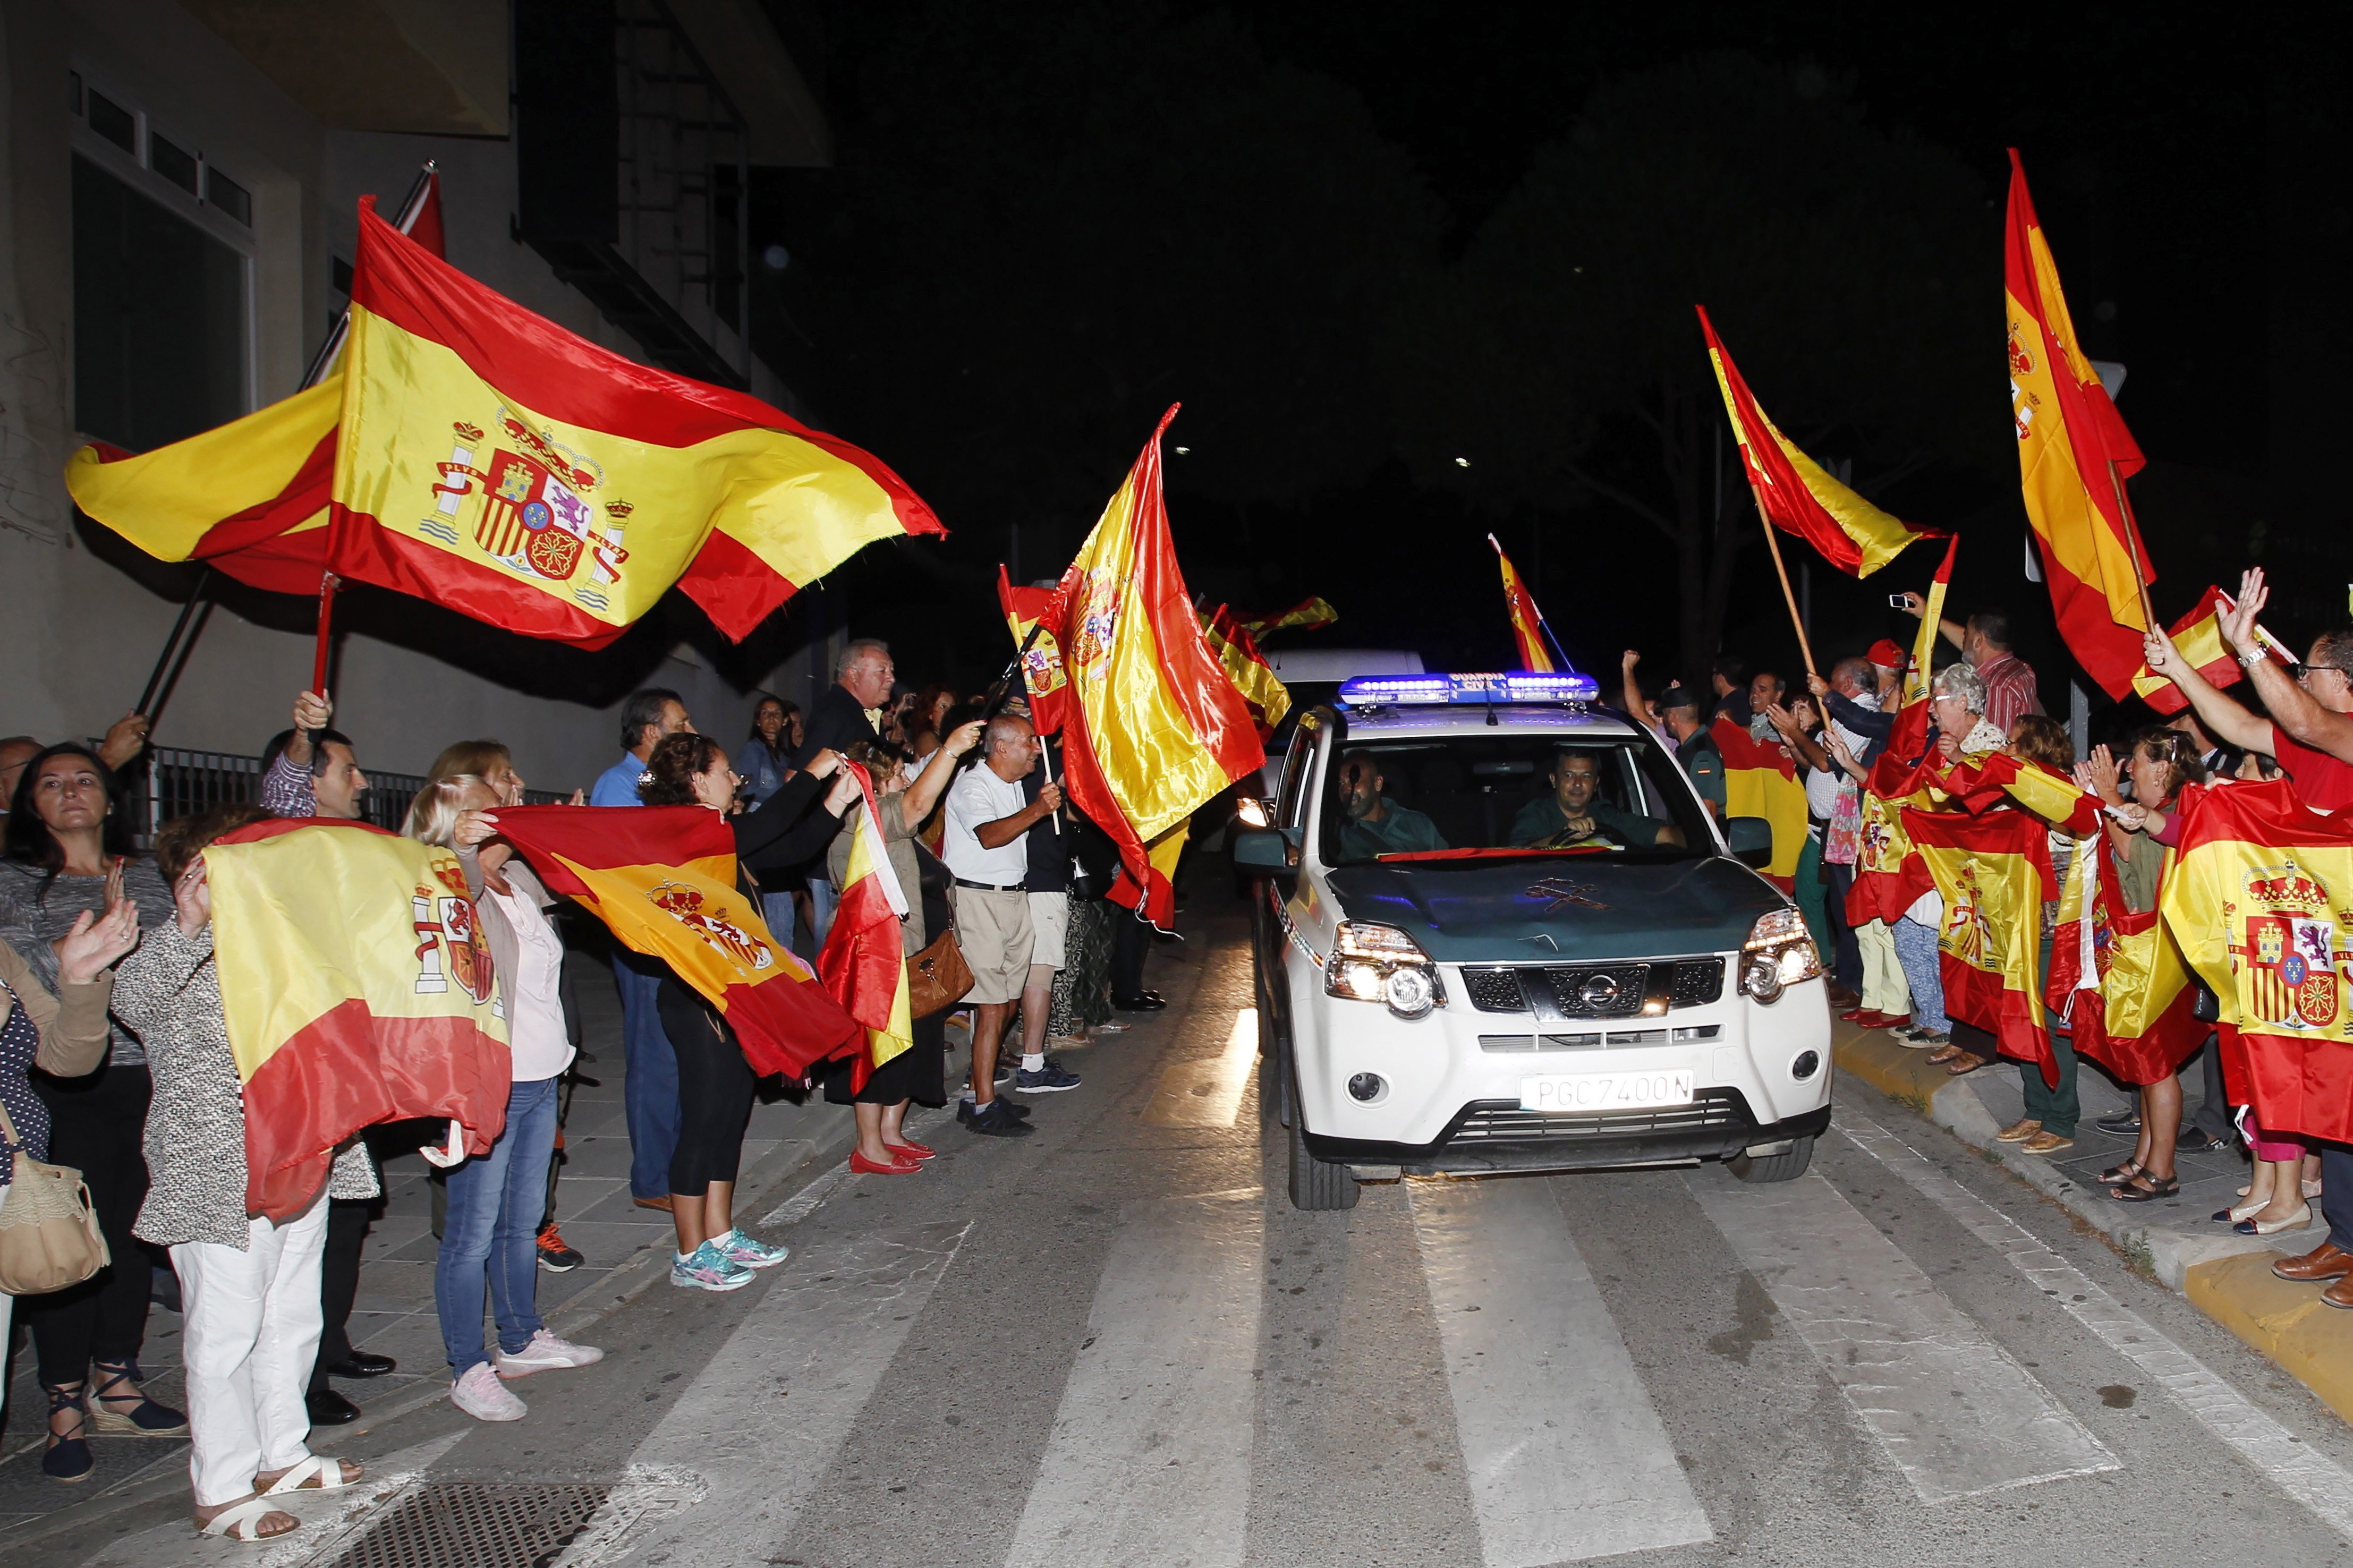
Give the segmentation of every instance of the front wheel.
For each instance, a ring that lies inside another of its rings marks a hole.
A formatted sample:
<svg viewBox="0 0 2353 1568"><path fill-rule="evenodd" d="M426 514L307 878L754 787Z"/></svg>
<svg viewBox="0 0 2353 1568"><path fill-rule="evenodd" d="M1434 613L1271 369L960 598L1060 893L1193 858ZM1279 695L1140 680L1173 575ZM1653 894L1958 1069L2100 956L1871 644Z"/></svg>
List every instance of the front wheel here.
<svg viewBox="0 0 2353 1568"><path fill-rule="evenodd" d="M1353 1209L1359 1197L1359 1184L1347 1166L1320 1160L1307 1149L1302 1126L1303 1120L1293 1108L1289 1129L1289 1193L1293 1207L1305 1213Z"/></svg>
<svg viewBox="0 0 2353 1568"><path fill-rule="evenodd" d="M1801 1176L1809 1167L1815 1141L1813 1134L1795 1138L1786 1152L1767 1156L1752 1157L1743 1153L1725 1162L1734 1176L1746 1183L1772 1183L1790 1181Z"/></svg>

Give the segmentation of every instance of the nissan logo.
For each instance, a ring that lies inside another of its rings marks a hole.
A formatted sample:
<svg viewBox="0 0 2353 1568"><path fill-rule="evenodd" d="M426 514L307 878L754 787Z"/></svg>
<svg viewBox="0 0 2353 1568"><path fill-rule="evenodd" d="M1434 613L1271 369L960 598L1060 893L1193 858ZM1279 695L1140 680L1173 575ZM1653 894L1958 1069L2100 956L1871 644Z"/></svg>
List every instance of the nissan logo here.
<svg viewBox="0 0 2353 1568"><path fill-rule="evenodd" d="M1621 988L1619 980L1613 975L1604 972L1588 975L1580 983L1577 992L1578 999L1588 1009L1598 1012L1610 1007L1619 1001Z"/></svg>

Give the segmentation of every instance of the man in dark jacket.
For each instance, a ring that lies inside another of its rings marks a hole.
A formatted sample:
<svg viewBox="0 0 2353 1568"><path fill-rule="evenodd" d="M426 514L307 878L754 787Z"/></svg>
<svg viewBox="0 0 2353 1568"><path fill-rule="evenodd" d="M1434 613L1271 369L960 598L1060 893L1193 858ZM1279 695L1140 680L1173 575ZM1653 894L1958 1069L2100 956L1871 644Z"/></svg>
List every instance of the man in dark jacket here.
<svg viewBox="0 0 2353 1568"><path fill-rule="evenodd" d="M803 744L792 761L796 769L804 768L821 750L843 752L859 740L880 744L879 721L895 679L895 665L886 644L876 638L854 638L846 645L837 663L837 679L813 702L805 729ZM815 942L821 948L829 930L837 901L836 891L821 860L806 879Z"/></svg>

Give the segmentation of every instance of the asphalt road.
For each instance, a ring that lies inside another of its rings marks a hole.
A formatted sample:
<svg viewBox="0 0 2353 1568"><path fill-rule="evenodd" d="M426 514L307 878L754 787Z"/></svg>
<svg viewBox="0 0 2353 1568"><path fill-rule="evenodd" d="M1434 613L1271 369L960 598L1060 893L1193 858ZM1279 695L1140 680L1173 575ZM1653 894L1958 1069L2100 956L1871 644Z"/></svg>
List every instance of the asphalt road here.
<svg viewBox="0 0 2353 1568"><path fill-rule="evenodd" d="M585 1336L610 1352L602 1366L521 1382L528 1419L488 1427L438 1404L338 1443L374 1475L361 1494L308 1504L309 1529L269 1550L194 1542L181 1499L151 1503L14 1563L328 1563L470 1481L514 1506L595 1510L559 1563L911 1568L923 1564L1419 1564L1504 1568L1620 1555L1644 1564L2326 1563L2353 1562L2353 1433L2295 1384L1981 1158L1850 1079L1808 1178L1746 1187L1716 1168L1371 1186L1349 1214L1295 1214L1283 1195L1280 1131L1261 1128L1242 922L1219 912L1155 973L1175 1005L1118 1041L1067 1056L1085 1087L1037 1101L1032 1139L984 1142L934 1122L941 1157L916 1178L797 1177L761 1233L794 1254L753 1288L718 1297L658 1287ZM340 1560L430 1563L430 1552Z"/></svg>

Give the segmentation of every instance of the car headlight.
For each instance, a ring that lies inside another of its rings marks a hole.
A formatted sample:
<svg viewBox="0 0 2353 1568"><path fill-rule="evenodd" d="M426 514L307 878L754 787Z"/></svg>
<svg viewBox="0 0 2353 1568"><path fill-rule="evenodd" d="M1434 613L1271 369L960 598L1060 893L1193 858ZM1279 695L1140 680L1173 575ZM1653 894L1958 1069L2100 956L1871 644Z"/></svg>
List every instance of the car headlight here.
<svg viewBox="0 0 2353 1568"><path fill-rule="evenodd" d="M1325 966L1325 994L1345 999L1386 1003L1395 1015L1409 1019L1420 1017L1446 1001L1435 966L1409 935L1394 927L1364 922L1342 921L1337 930L1333 954Z"/></svg>
<svg viewBox="0 0 2353 1568"><path fill-rule="evenodd" d="M1256 797L1241 797L1237 807L1237 818L1244 826L1251 828L1265 828L1272 825L1268 803Z"/></svg>
<svg viewBox="0 0 2353 1568"><path fill-rule="evenodd" d="M1767 1005L1777 1001L1786 987L1820 975L1823 968L1820 956L1798 910L1787 907L1770 910L1758 918L1746 939L1739 966L1739 990Z"/></svg>

